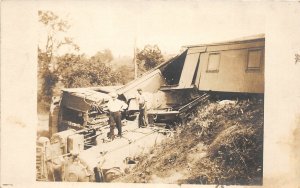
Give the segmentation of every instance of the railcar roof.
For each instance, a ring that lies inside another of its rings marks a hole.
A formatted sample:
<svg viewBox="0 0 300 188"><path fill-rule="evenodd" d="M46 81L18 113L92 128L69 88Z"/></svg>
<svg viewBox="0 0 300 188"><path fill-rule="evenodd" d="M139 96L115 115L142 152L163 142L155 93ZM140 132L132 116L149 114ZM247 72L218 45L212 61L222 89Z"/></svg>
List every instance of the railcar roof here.
<svg viewBox="0 0 300 188"><path fill-rule="evenodd" d="M229 44L236 44L248 42L255 41L260 41L265 39L265 34L259 34L257 35L249 36L235 39L233 40L226 41L213 43L202 44L194 45L189 45L181 46L184 48L203 47L201 46L213 46Z"/></svg>
<svg viewBox="0 0 300 188"><path fill-rule="evenodd" d="M108 94L100 92L98 92L90 88L66 88L61 91L69 93L71 95L79 97L88 99L92 101L96 101L103 100L103 99L107 100L111 97Z"/></svg>

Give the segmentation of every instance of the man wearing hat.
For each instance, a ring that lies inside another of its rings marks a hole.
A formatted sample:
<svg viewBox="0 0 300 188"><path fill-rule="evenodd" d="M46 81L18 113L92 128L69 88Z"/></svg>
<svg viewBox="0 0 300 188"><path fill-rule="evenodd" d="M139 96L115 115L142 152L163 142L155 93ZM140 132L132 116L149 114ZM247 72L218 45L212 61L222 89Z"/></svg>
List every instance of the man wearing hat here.
<svg viewBox="0 0 300 188"><path fill-rule="evenodd" d="M146 101L145 97L142 92L142 90L143 89L139 88L136 90L138 91L138 95L136 97L137 103L138 101L139 109L138 126L141 127L146 127L147 125L146 120L146 116L145 112L146 108Z"/></svg>
<svg viewBox="0 0 300 188"><path fill-rule="evenodd" d="M124 102L122 101L117 99L118 96L117 93L110 93L111 98L107 104L109 112L110 131L110 137L113 141L114 137L114 132L115 124L116 124L118 131L118 136L122 137L122 133L121 116L121 112L127 108L129 106Z"/></svg>

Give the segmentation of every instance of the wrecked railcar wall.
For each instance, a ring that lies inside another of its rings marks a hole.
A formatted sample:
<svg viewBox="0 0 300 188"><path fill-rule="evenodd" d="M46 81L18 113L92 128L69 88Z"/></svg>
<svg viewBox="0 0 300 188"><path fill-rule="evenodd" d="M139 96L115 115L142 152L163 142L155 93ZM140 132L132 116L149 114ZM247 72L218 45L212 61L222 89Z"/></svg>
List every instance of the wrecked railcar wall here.
<svg viewBox="0 0 300 188"><path fill-rule="evenodd" d="M227 92L242 93L264 93L264 59L265 39L264 35L259 35L247 39L218 43L207 44L190 46L186 46L187 50L181 54L174 60L165 65L160 68L166 81L166 85L162 86L160 90L172 90L198 88L199 91Z"/></svg>
<svg viewBox="0 0 300 188"><path fill-rule="evenodd" d="M264 59L265 37L260 37L252 40L238 41L225 43L206 45L206 49L204 52L202 47L193 47L189 48L188 53L194 53L198 55L198 63L199 67L196 73L195 81L195 85L199 90L204 91L230 92L249 93L264 93Z"/></svg>
<svg viewBox="0 0 300 188"><path fill-rule="evenodd" d="M165 84L165 80L160 70L158 69L157 69L152 72L131 82L127 84L123 87L117 90L117 92L119 95L123 95L123 96L126 100L127 101L132 98L135 98L137 91L138 88L141 88L144 92L148 92L152 93L157 92L160 88L161 86Z"/></svg>
<svg viewBox="0 0 300 188"><path fill-rule="evenodd" d="M96 91L92 89L88 88L73 88L69 89L63 89L62 93L60 98L52 101L51 108L49 116L49 132L50 136L57 132L66 130L70 128L78 130L83 128L89 124L98 125L106 125L108 120L107 113L108 110L106 104L110 98L108 94Z"/></svg>

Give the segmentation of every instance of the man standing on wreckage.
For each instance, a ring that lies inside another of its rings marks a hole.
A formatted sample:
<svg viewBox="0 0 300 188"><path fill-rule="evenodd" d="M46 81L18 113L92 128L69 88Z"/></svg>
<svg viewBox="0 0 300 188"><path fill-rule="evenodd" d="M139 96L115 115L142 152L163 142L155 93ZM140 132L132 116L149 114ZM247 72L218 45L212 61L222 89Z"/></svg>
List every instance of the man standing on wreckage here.
<svg viewBox="0 0 300 188"><path fill-rule="evenodd" d="M110 93L111 98L107 104L109 112L109 116L110 130L109 136L111 140L114 140L115 134L114 136L114 132L115 124L118 130L118 136L121 137L122 137L122 132L121 115L122 117L121 112L127 109L128 105L124 102L120 100L117 99L118 95L119 94L112 92L114 93Z"/></svg>
<svg viewBox="0 0 300 188"><path fill-rule="evenodd" d="M138 124L139 128L142 127L147 127L146 114L146 99L143 93L142 94L142 89L139 88L138 90L137 88L138 94L136 97L136 99L138 103L139 107L139 111Z"/></svg>

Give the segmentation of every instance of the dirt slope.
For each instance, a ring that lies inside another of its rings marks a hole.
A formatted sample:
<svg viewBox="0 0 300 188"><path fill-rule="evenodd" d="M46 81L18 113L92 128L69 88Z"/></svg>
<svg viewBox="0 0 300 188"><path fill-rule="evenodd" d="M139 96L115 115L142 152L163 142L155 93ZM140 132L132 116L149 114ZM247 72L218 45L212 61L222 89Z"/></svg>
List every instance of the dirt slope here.
<svg viewBox="0 0 300 188"><path fill-rule="evenodd" d="M185 125L179 128L173 137L166 140L160 145L152 149L150 153L139 157L139 162L130 173L123 176L115 180L115 182L161 183L173 183L184 184L182 183L197 184L253 184L257 185L262 183L263 142L263 99L254 98L249 100L212 102L202 106L192 116L190 121Z"/></svg>

